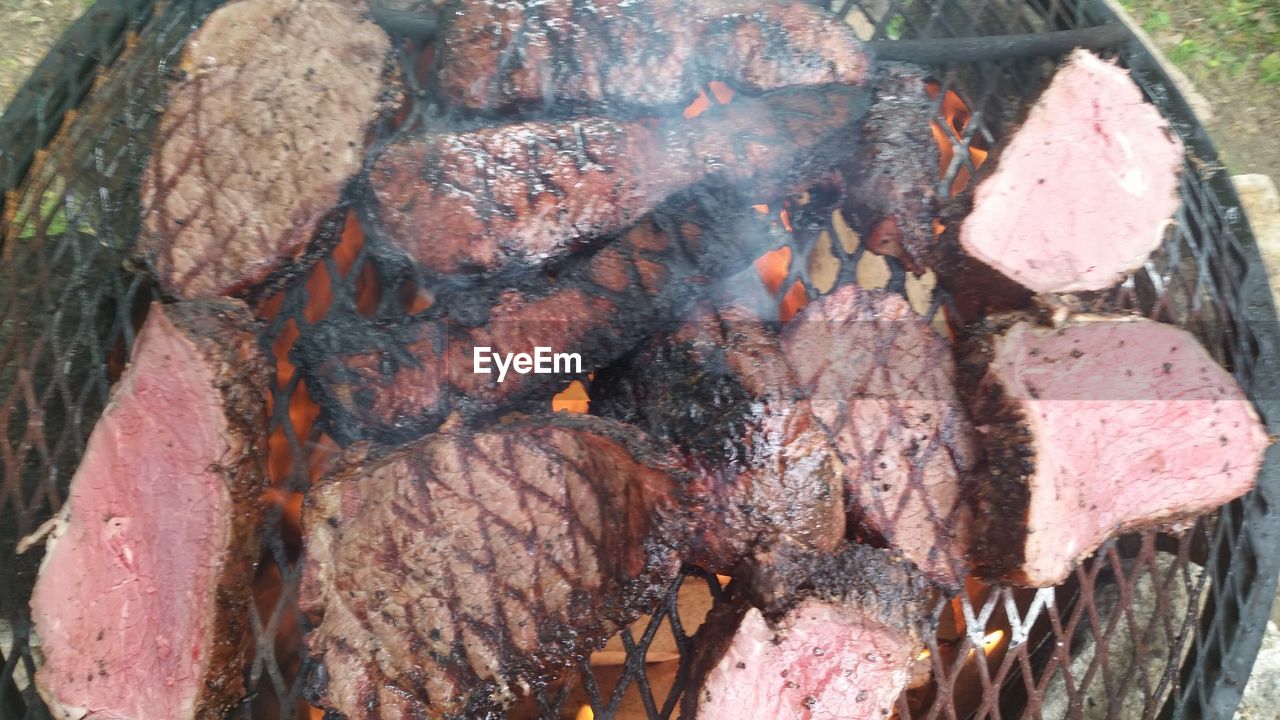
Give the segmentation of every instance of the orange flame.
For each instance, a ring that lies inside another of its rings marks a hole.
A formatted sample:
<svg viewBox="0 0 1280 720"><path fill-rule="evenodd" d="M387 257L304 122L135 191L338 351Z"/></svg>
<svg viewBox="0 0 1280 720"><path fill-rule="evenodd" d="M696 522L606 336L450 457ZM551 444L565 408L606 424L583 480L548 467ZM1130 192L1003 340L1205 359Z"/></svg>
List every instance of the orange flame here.
<svg viewBox="0 0 1280 720"><path fill-rule="evenodd" d="M776 295L787 277L792 256L790 248L785 246L769 252L754 261L754 268L769 292ZM784 322L788 321L809 302L807 291L801 281L796 281L790 286L780 302L779 319Z"/></svg>
<svg viewBox="0 0 1280 720"><path fill-rule="evenodd" d="M712 105L711 98L713 97L717 103L722 105L727 104L734 98L735 92L731 87L720 81L711 81L708 85L711 92L710 98L705 90L700 90L698 96L683 110L682 115L685 119L690 119L705 113Z"/></svg>
<svg viewBox="0 0 1280 720"><path fill-rule="evenodd" d="M588 413L589 409L590 399L584 385L579 380L573 380L565 390L555 395L552 401L552 412Z"/></svg>
<svg viewBox="0 0 1280 720"><path fill-rule="evenodd" d="M983 653L988 656L992 654L995 650L999 648L1004 637L1004 631L998 629L985 635L982 644ZM916 660L921 661L925 660L931 657L932 653L927 647L917 655ZM970 648L967 658L975 653L975 649Z"/></svg>
<svg viewBox="0 0 1280 720"><path fill-rule="evenodd" d="M984 654L990 655L995 649L999 647L1004 637L1004 631L1000 630L996 630L984 636L983 645L983 650Z"/></svg>
<svg viewBox="0 0 1280 720"><path fill-rule="evenodd" d="M952 142L952 137L963 138L965 130L972 117L970 110L955 91L948 90L941 101L941 112L950 132L935 121L931 123L932 134L939 147L940 153L940 173L945 175L954 160L955 148ZM962 164L952 182L951 191L953 195L967 187L971 178L969 168ZM989 155L988 151L969 145L970 159L975 169L981 167ZM925 86L930 97L936 98L940 90L940 84L931 81Z"/></svg>
<svg viewBox="0 0 1280 720"><path fill-rule="evenodd" d="M575 720L594 720L594 713L592 709L589 705L583 705L578 711L575 717Z"/></svg>

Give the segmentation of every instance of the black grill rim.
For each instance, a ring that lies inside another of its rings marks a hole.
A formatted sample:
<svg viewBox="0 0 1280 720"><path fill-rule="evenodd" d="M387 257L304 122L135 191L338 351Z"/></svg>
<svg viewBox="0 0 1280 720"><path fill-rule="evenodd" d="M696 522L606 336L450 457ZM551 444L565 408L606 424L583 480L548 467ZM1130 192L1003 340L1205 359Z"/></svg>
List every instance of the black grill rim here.
<svg viewBox="0 0 1280 720"><path fill-rule="evenodd" d="M0 117L0 229L4 229L6 195L21 185L38 152L54 138L68 112L77 109L93 86L94 79L118 58L127 39L157 13L169 12L174 6L152 0L98 0L66 31L33 72ZM1280 514L1270 509L1280 505L1280 448L1270 447L1255 493L1266 510L1252 516L1243 533L1256 552L1257 571L1252 583L1237 598L1240 620L1226 630L1220 668L1210 667L1204 647L1189 662L1172 718L1188 717L1187 707L1198 707L1205 718L1231 718L1244 690L1263 638L1280 573L1280 552L1269 551L1280 547ZM1248 265L1241 292L1244 319L1260 331L1257 365L1253 369L1251 396L1272 433L1280 436L1280 325L1257 243L1228 174L1222 168L1200 182L1209 189L1221 214L1243 248ZM1160 95L1173 121L1179 122L1189 152L1211 168L1219 163L1217 149L1184 97L1153 55L1135 36L1121 49L1124 60L1148 95ZM1081 0L1070 25L1078 28L1120 21L1115 11L1102 0ZM28 717L11 688L0 688L0 695L20 704L0 704L0 717ZM218 5L220 0L177 1L196 17L201 17ZM0 657L0 668L20 659Z"/></svg>

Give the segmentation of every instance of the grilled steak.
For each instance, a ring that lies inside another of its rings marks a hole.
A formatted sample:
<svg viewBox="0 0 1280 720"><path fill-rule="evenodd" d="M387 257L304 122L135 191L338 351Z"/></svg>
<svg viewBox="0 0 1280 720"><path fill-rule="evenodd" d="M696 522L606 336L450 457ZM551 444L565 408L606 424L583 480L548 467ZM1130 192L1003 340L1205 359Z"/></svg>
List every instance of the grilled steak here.
<svg viewBox="0 0 1280 720"><path fill-rule="evenodd" d="M783 329L783 349L819 423L832 440L846 469L845 498L857 536L897 548L932 578L947 585L957 585L964 576L971 546L973 473L979 460L972 428L955 386L955 368L951 349L900 296L846 286L805 306Z"/></svg>
<svg viewBox="0 0 1280 720"><path fill-rule="evenodd" d="M1013 281L1035 292L1065 292L1101 290L1117 283L1123 275L1139 267L1162 240L1166 226L1178 206L1178 173L1183 160L1182 146L1156 107L1146 102L1126 71L1084 50L1074 51L999 156L996 171L977 186L972 212L963 223L958 239L963 252L997 270Z"/></svg>
<svg viewBox="0 0 1280 720"><path fill-rule="evenodd" d="M369 179L374 237L433 273L485 272L538 266L638 221L670 196L704 179L737 185L748 197L766 199L802 189L831 167L837 149L846 145L868 104L867 92L855 88L830 87L783 91L717 108L694 119L616 121L600 117L554 122L528 122L460 132L439 132L389 145L373 165Z"/></svg>
<svg viewBox="0 0 1280 720"><path fill-rule="evenodd" d="M764 580L790 588L786 598L763 613L755 607L724 605L714 610L697 634L693 674L698 688L684 695L682 718L686 720L806 720L822 718L849 720L881 720L892 713L895 701L906 686L929 623L926 611L932 592L920 576L885 551L851 545L837 555L795 556L778 559L786 568Z"/></svg>
<svg viewBox="0 0 1280 720"><path fill-rule="evenodd" d="M589 4L566 0L494 2L487 0L457 0L444 11L446 27L439 46L437 82L443 101L456 107L480 111L504 111L519 108L572 109L605 104L614 115L622 111L688 103L708 81L719 80L748 91L766 91L794 85L866 84L871 62L851 29L829 13L797 0L779 3L774 0L597 0Z"/></svg>
<svg viewBox="0 0 1280 720"><path fill-rule="evenodd" d="M249 311L235 300L154 305L135 343L131 362L91 435L60 515L55 520L31 601L32 618L46 659L36 675L36 686L56 718L223 718L243 696L243 655L250 587L259 547L256 530L262 506L258 499L265 479L266 388L270 371L252 333Z"/></svg>
<svg viewBox="0 0 1280 720"><path fill-rule="evenodd" d="M525 402L544 406L575 374L509 374L500 382L498 373L476 373L477 347L501 354L535 353L537 346L580 355L583 373L613 361L697 301L700 289L716 278L740 269L779 241L740 197L726 201L729 207L712 212L692 210L681 202L659 212L593 255L575 257L555 280L539 273L490 296L483 287L471 293L464 289L440 300L428 316L382 326L361 317L336 316L306 330L292 352L321 408L320 424L340 443L364 438L393 443L431 432L455 409L472 421Z"/></svg>
<svg viewBox="0 0 1280 720"><path fill-rule="evenodd" d="M1190 518L1209 511L1250 490L1269 439L1249 401L1231 378L1187 332L1172 326L1138 318L1080 316L1055 329L1014 318L972 339L965 373L975 380L971 405L988 451L991 480L979 497L983 544L979 549L986 572L1019 584L1040 587L1061 583L1076 564L1113 535Z"/></svg>
<svg viewBox="0 0 1280 720"><path fill-rule="evenodd" d="M309 690L314 701L351 719L394 718L488 717L522 693L559 675L644 611L652 611L678 574L684 536L683 479L676 464L635 430L597 417L541 416L479 432L433 435L376 459L358 459L325 480L309 494L303 521L308 544L299 603L316 623L305 642L321 663Z"/></svg>
<svg viewBox="0 0 1280 720"><path fill-rule="evenodd" d="M364 149L363 136L381 112L382 77L390 43L381 29L360 16L360 3L331 0L238 0L215 11L190 40L183 65L184 77L170 90L168 107L160 122L157 145L140 181L144 220L136 249L168 295L191 298L245 293L293 265L302 263L314 238L319 252L335 230L326 224L348 179L360 170Z"/></svg>
<svg viewBox="0 0 1280 720"><path fill-rule="evenodd" d="M776 339L752 314L734 306L717 312L704 305L691 321L670 335L659 337L625 360L598 372L592 384L593 407L599 413L626 421L680 448L687 465L707 488L708 508L699 518L687 561L715 571L733 571L739 562L778 544L828 551L839 545L845 532L842 467L796 386Z"/></svg>
<svg viewBox="0 0 1280 720"><path fill-rule="evenodd" d="M867 247L877 252L898 256L910 269L921 269L932 265L937 251L933 223L937 213L937 193L939 185L939 153L936 143L931 142L932 103L927 94L923 70L915 66L890 62L877 71L873 101L861 130L864 150L844 166L848 188L843 213L851 228L866 240Z"/></svg>

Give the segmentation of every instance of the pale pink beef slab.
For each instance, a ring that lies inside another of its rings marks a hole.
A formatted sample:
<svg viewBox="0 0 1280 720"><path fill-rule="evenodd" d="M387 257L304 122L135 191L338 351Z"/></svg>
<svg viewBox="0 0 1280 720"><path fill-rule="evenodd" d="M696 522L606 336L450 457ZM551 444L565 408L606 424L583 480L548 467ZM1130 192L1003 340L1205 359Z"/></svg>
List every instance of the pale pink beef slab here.
<svg viewBox="0 0 1280 720"><path fill-rule="evenodd" d="M175 720L224 717L242 694L244 623L258 545L256 533L265 468L260 446L266 435L265 385L268 368L251 332L249 313L240 302L230 301L154 306L136 342L131 361L92 433L60 515L56 518L31 600L32 617L45 659L35 676L38 689L56 719Z"/></svg>
<svg viewBox="0 0 1280 720"><path fill-rule="evenodd" d="M1060 293L1106 289L1140 266L1162 240L1169 220L1179 206L1178 176L1183 160L1183 147L1156 107L1146 101L1126 70L1087 51L1078 49L1068 58L999 156L995 172L977 186L972 211L961 227L959 240L964 252L1032 291Z"/></svg>
<svg viewBox="0 0 1280 720"><path fill-rule="evenodd" d="M1020 320L989 338L989 363L974 396L974 419L987 446L992 476L980 499L984 563L1012 582L1041 588L1062 582L1077 564L1113 535L1184 520L1208 512L1251 490L1270 439L1252 405L1231 377L1190 334L1174 326L1139 318L1082 315L1055 329Z"/></svg>
<svg viewBox="0 0 1280 720"><path fill-rule="evenodd" d="M745 611L728 649L702 682L696 720L882 720L891 713L897 698L911 677L911 663L919 650L908 635L868 619L855 608L812 598L799 604L772 627L755 607Z"/></svg>
<svg viewBox="0 0 1280 720"><path fill-rule="evenodd" d="M936 586L898 553L848 543L834 552L814 552L794 547L781 547L763 555L750 574L741 577L740 604L715 607L699 630L690 675L698 686L685 694L682 706L683 720L881 720L892 715L897 700L911 678L925 638L934 632L933 604L939 598Z"/></svg>

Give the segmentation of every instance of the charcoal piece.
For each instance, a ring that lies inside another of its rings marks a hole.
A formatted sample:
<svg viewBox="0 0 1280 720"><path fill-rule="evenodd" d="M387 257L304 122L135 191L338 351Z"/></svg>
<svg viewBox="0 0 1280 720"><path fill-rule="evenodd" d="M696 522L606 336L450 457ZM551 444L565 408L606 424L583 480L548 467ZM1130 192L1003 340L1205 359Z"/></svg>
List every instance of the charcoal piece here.
<svg viewBox="0 0 1280 720"><path fill-rule="evenodd" d="M61 513L53 520L44 558L31 599L32 618L45 660L36 675L37 689L56 717L170 718L177 720L224 718L243 696L251 583L259 549L256 531L264 509L260 497L265 480L266 390L272 371L257 344L249 311L236 300L154 305L135 343L131 361L92 433Z"/></svg>
<svg viewBox="0 0 1280 720"><path fill-rule="evenodd" d="M761 92L789 86L835 83L865 85L870 75L870 59L850 28L829 12L798 0L651 0L641 3L624 0L597 0L588 4L567 0L496 2L485 0L457 0L444 8L442 37L436 60L439 95L446 105L473 111L549 110L566 112L604 106L612 116L660 106L679 107L687 103L710 81L720 80L747 92Z"/></svg>
<svg viewBox="0 0 1280 720"><path fill-rule="evenodd" d="M284 274L299 272L337 238L330 225L345 185L362 167L365 135L388 105L383 75L391 45L383 31L360 15L361 4L324 0L237 0L215 11L189 41L181 67L183 74L170 91L168 106L159 123L156 145L141 178L142 227L135 250L167 294L178 299L250 294Z"/></svg>
<svg viewBox="0 0 1280 720"><path fill-rule="evenodd" d="M392 143L379 153L368 174L369 229L381 250L403 256L434 275L516 273L552 263L573 251L608 238L643 218L674 194L701 182L732 186L747 197L762 201L805 188L823 175L847 147L868 107L868 92L857 88L834 86L779 91L760 98L744 98L691 119L621 121L600 117L517 123L463 131L437 132Z"/></svg>
<svg viewBox="0 0 1280 720"><path fill-rule="evenodd" d="M979 495L980 538L977 556L983 573L1020 585L1044 587L1062 582L1077 564L1113 535L1188 520L1230 501L1252 489L1269 438L1252 405L1229 374L1218 365L1189 333L1170 325L1129 316L1077 316L1056 327L1044 327L1015 315L996 318L973 332L962 351L970 405L988 456L990 479Z"/></svg>
<svg viewBox="0 0 1280 720"><path fill-rule="evenodd" d="M683 492L687 481L675 460L633 428L600 418L562 415L535 417L481 431L435 434L392 452L364 454L359 449L309 494L303 516L307 548L299 603L315 628L305 637L308 650L320 663L308 691L312 701L351 720L493 716L524 693L562 676L619 629L656 607L678 576L688 518Z"/></svg>

